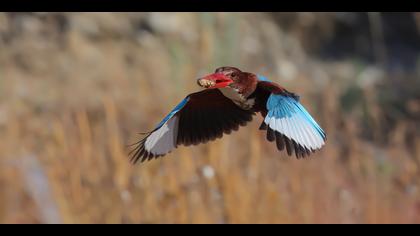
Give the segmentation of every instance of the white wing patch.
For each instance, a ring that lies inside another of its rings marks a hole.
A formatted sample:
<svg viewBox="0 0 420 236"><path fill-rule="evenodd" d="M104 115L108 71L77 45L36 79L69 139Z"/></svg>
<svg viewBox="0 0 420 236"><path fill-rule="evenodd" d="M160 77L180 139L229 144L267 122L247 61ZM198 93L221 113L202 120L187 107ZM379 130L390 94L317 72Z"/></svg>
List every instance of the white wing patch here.
<svg viewBox="0 0 420 236"><path fill-rule="evenodd" d="M237 105L243 109L247 110L251 109L254 105L255 103L255 99L247 99L237 91L237 90L230 87L225 87L223 88L219 88L219 89L225 97L229 98L230 99Z"/></svg>
<svg viewBox="0 0 420 236"><path fill-rule="evenodd" d="M147 138L145 142L145 150L155 155L163 155L168 153L176 147L176 138L178 126L178 116L174 116L171 118L158 129L150 134Z"/></svg>
<svg viewBox="0 0 420 236"><path fill-rule="evenodd" d="M319 149L325 144L324 138L320 135L318 131L312 124L308 122L307 118L300 112L296 112L291 115L279 118L272 116L266 116L264 121L270 128L283 134L290 139L294 140L298 144L310 150L314 150Z"/></svg>

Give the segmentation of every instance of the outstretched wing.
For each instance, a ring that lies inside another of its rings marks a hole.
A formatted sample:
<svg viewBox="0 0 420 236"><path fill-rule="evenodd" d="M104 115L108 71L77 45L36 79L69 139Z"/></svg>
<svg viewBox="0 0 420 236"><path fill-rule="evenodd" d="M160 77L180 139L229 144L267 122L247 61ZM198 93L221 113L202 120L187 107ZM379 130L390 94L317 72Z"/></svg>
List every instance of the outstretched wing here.
<svg viewBox="0 0 420 236"><path fill-rule="evenodd" d="M130 154L132 163L135 163L140 160L141 162L165 155L181 144L186 145L194 145L207 142L222 137L224 133L229 134L234 130L238 130L239 126L243 126L248 122L252 120L253 111L244 110L240 108L227 98L217 89L208 89L196 93L190 94L169 113L157 126L153 131L146 133L146 136L138 142Z"/></svg>
<svg viewBox="0 0 420 236"><path fill-rule="evenodd" d="M277 148L280 150L286 148L288 155L292 155L294 151L297 158L304 157L314 151L321 148L325 144L326 134L304 107L299 103L299 97L294 94L287 91L276 84L269 81L260 79L260 81L257 87L260 93L259 100L260 104L266 104L260 110L265 117L260 129L267 130L267 140L271 141L276 141Z"/></svg>

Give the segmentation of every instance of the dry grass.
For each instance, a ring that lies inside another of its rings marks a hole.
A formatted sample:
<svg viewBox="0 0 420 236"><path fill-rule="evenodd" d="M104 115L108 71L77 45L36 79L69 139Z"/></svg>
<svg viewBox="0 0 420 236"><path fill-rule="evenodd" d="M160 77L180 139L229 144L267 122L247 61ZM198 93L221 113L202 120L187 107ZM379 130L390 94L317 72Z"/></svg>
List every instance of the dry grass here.
<svg viewBox="0 0 420 236"><path fill-rule="evenodd" d="M207 15L183 14L173 15L174 20L193 22L190 36L162 30L157 36L145 33L134 43L131 37L121 38L101 28L100 22L107 17L125 22L124 14L95 15L70 13L68 18L96 22L102 33L93 40L72 27L61 39L53 33L38 34L34 32L17 36L0 53L0 223L288 223L420 223L420 137L415 136L409 147L405 138L419 125L402 119L389 135L389 143L383 145L361 137L362 130L358 114L343 112L339 99L343 91L341 80L330 80L319 85L331 65L314 65L323 68L320 72L294 72L295 80L275 79L291 70L276 71L277 66L261 66L268 61L278 61L289 53L290 45L282 46L275 41L289 42L287 37L274 29L268 20L257 14L240 14L232 16L227 14ZM297 160L277 151L258 129L261 118L257 116L252 124L214 143L192 147L181 147L166 157L136 166L129 165L126 145L139 138L136 133L150 129L185 95L197 89L193 79L220 64L234 64L240 67L261 72L302 95L304 104L326 130L329 138L324 149L307 159ZM234 43L237 38L251 35L252 24L266 24L257 37L272 47L240 56L241 46ZM381 109L372 97L368 102L372 130L380 129ZM0 21L4 21L11 27L11 19L1 14ZM46 21L30 27L44 27ZM309 59L304 59L303 65L311 66ZM373 93L368 88L363 91L368 95ZM228 26L238 29L231 33ZM296 59L302 56L296 51ZM321 77L312 80L311 76ZM273 50L280 52L272 55Z"/></svg>

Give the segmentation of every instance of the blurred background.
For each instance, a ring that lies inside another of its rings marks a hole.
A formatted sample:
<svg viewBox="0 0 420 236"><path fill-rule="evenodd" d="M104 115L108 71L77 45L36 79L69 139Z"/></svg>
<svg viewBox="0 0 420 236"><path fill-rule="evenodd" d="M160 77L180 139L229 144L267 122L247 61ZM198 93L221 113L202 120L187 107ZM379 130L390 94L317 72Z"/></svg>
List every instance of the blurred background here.
<svg viewBox="0 0 420 236"><path fill-rule="evenodd" d="M420 223L420 13L0 13L0 223ZM257 130L262 119L259 115L246 127L212 143L191 147L180 147L165 157L138 165L131 165L127 159L128 145L142 137L137 133L149 131L179 102L188 94L199 90L195 79L225 65L233 66L268 77L301 96L301 101L325 130L328 138L324 148L310 157L298 160L278 151L273 143L266 142L264 132Z"/></svg>

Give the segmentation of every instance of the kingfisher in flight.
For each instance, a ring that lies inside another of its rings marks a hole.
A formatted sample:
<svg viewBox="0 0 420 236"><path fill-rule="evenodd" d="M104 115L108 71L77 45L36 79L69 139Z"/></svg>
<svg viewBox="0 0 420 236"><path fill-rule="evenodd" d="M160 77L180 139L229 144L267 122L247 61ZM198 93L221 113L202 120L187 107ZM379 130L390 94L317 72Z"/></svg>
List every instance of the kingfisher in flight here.
<svg viewBox="0 0 420 236"><path fill-rule="evenodd" d="M250 122L255 114L260 113L264 119L259 129L265 131L267 140L275 143L279 151L285 150L290 157L294 153L297 158L305 157L318 150L325 144L326 134L313 118L301 104L297 95L288 91L276 83L269 80L262 76L240 70L234 67L219 67L213 73L196 80L198 85L206 89L186 96L152 131L143 134L145 135L141 140L134 144L135 148L129 154L132 163L141 162L166 155L180 145L190 146L214 140L234 131Z"/></svg>

